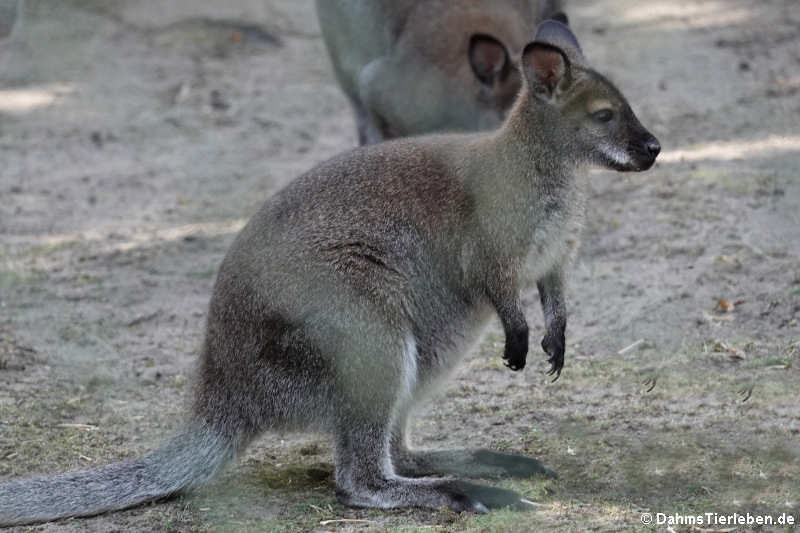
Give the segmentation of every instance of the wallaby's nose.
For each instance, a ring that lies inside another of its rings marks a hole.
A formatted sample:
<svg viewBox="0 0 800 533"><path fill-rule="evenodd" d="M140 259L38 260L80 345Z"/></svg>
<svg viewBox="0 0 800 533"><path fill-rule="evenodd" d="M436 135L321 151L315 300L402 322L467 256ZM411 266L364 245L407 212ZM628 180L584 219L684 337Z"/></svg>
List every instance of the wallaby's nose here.
<svg viewBox="0 0 800 533"><path fill-rule="evenodd" d="M660 152L661 148L660 144L656 138L652 138L651 140L647 141L646 145L646 149L651 157L655 159Z"/></svg>

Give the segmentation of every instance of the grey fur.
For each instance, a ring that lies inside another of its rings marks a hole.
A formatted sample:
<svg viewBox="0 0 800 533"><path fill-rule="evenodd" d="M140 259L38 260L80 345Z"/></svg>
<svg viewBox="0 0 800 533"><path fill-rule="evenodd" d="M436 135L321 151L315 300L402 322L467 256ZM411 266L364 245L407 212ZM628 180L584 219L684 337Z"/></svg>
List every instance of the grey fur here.
<svg viewBox="0 0 800 533"><path fill-rule="evenodd" d="M516 63L524 45L533 39L536 24L553 16L563 16L562 0L368 0L317 0L316 5L321 28L338 81L353 106L357 124L360 144L372 144L391 138L447 131L469 131L493 129L501 124L521 86ZM480 75L472 64L472 42L479 35L487 46L491 40L496 46L495 67Z"/></svg>
<svg viewBox="0 0 800 533"><path fill-rule="evenodd" d="M179 435L160 448L140 458L92 469L11 481L0 485L0 526L5 526L55 520L59 518L75 516L88 516L129 507L174 494L181 490L204 482L212 477L234 454L232 443L208 428L188 434Z"/></svg>
<svg viewBox="0 0 800 533"><path fill-rule="evenodd" d="M137 460L77 473L0 484L0 524L23 523L101 512L172 494L205 480L260 433L271 429L308 427L333 433L337 497L348 505L381 507L418 506L482 512L491 507L523 505L514 492L427 474L476 476L553 474L535 459L481 450L416 451L409 447L406 426L411 409L443 381L477 340L493 312L499 316L506 332L505 360L514 370L524 368L528 349L528 325L519 302L519 275L523 262L539 283L547 331L543 343L554 373L560 373L564 360L565 307L563 293L565 269L576 245L584 205L578 171L590 162L622 170L644 170L653 164L659 148L656 139L643 128L618 90L594 70L570 64L565 52L547 42L526 45L520 66L525 85L503 128L489 134L441 135L399 140L352 150L314 168L269 199L238 235L221 266L211 300L197 388L187 433L158 451Z"/></svg>

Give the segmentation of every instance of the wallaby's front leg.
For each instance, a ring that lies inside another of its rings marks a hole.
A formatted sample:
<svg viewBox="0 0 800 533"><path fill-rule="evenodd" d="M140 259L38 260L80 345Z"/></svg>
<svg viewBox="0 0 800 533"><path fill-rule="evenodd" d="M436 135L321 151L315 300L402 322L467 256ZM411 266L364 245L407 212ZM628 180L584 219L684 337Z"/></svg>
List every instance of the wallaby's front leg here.
<svg viewBox="0 0 800 533"><path fill-rule="evenodd" d="M548 362L552 365L548 375L555 375L553 381L558 379L564 364L565 346L566 310L564 296L564 269L559 265L539 280L537 284L545 321L546 331L541 344L543 349L549 356Z"/></svg>
<svg viewBox="0 0 800 533"><path fill-rule="evenodd" d="M506 366L515 371L523 369L526 363L528 347L529 328L520 304L519 295L519 290L514 269L510 267L499 267L491 274L492 278L488 280L487 292L491 302L499 316L505 333L505 345L503 357Z"/></svg>

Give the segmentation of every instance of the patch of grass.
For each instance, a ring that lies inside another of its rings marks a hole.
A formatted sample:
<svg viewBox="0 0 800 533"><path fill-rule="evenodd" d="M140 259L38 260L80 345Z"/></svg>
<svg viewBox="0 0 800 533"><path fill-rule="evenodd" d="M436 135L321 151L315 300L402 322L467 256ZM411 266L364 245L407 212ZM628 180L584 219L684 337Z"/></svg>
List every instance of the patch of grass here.
<svg viewBox="0 0 800 533"><path fill-rule="evenodd" d="M168 382L168 386L172 388L179 389L183 388L186 382L185 376L181 375L175 375L170 378Z"/></svg>
<svg viewBox="0 0 800 533"><path fill-rule="evenodd" d="M59 252L75 248L78 243L74 241L67 241L53 244L39 244L28 247L26 251L26 256L30 258L40 258L47 257Z"/></svg>
<svg viewBox="0 0 800 533"><path fill-rule="evenodd" d="M522 531L537 531L544 525L541 519L533 512L522 513L518 511L506 510L499 510L479 516L465 516L455 524L454 530L468 532L497 533L516 533Z"/></svg>
<svg viewBox="0 0 800 533"><path fill-rule="evenodd" d="M479 371L482 370L504 371L506 368L502 360L503 347L495 350L488 348L479 357L469 360L465 365L471 370Z"/></svg>
<svg viewBox="0 0 800 533"><path fill-rule="evenodd" d="M292 464L277 466L266 466L259 472L260 480L267 488L275 490L302 490L333 489L333 466L325 463L316 463L312 465Z"/></svg>
<svg viewBox="0 0 800 533"><path fill-rule="evenodd" d="M219 525L213 525L207 530L213 532L229 532L254 533L258 532L293 533L300 531L307 531L303 523L292 519L264 519L260 520L253 520L243 521L231 520Z"/></svg>
<svg viewBox="0 0 800 533"><path fill-rule="evenodd" d="M208 531L208 527L198 523L197 517L199 514L193 506L185 501L183 497L179 497L174 505L150 513L149 517L152 521L157 522L160 530L171 533L175 533L183 531L190 531L195 532Z"/></svg>
<svg viewBox="0 0 800 533"><path fill-rule="evenodd" d="M75 415L85 410L87 398L60 395L51 402L39 402L22 407L7 404L0 406L0 420L11 421L0 426L0 473L13 477L21 476L33 472L53 472L73 468L95 466L95 460L105 463L119 455L114 433L103 428L91 431L78 427L58 427L61 423L71 422Z"/></svg>
<svg viewBox="0 0 800 533"><path fill-rule="evenodd" d="M0 289L8 289L22 285L42 280L45 276L41 270L35 269L30 269L23 272L12 270L0 270Z"/></svg>
<svg viewBox="0 0 800 533"><path fill-rule="evenodd" d="M218 269L218 265L214 265L202 270L186 273L190 277L203 279L204 278L210 278L216 275Z"/></svg>

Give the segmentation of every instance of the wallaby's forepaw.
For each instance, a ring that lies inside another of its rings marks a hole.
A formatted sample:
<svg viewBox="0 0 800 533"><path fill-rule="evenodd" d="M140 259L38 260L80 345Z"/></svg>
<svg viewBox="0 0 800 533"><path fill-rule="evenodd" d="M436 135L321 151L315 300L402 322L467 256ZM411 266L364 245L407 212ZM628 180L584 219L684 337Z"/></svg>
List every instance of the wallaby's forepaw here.
<svg viewBox="0 0 800 533"><path fill-rule="evenodd" d="M514 371L519 371L525 367L528 348L528 329L515 332L507 332L504 353L503 357L505 366Z"/></svg>
<svg viewBox="0 0 800 533"><path fill-rule="evenodd" d="M565 324L559 323L553 326L548 330L543 339L541 345L546 354L549 356L548 361L552 365L547 375L554 375L553 382L559 378L564 364L565 354Z"/></svg>

